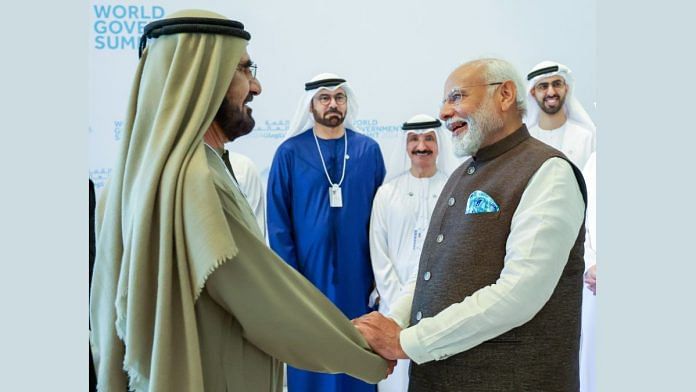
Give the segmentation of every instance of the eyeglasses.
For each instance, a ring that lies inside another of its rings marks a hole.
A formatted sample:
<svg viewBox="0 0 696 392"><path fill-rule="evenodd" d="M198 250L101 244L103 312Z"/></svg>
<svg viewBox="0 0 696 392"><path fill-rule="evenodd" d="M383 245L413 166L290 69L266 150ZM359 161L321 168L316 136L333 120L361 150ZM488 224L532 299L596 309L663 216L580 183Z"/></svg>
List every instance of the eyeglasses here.
<svg viewBox="0 0 696 392"><path fill-rule="evenodd" d="M442 102L443 107L445 104L454 105L458 105L461 101L464 95L467 95L461 90L468 88L486 86L500 85L504 82L495 82L491 83L475 85L456 87L451 90Z"/></svg>
<svg viewBox="0 0 696 392"><path fill-rule="evenodd" d="M559 89L565 86L566 85L565 81L561 79L558 79L553 81L549 84L548 82L541 82L534 86L535 90L539 92L544 92L548 90L550 84L554 89Z"/></svg>
<svg viewBox="0 0 696 392"><path fill-rule="evenodd" d="M329 105L332 100L332 99L336 101L336 104L341 105L342 105L346 104L347 100L347 96L344 94L339 93L334 96L332 96L328 94L321 94L316 97L317 101L324 106Z"/></svg>
<svg viewBox="0 0 696 392"><path fill-rule="evenodd" d="M244 73L249 77L253 78L252 79L256 78L257 71L258 65L250 61L248 61L248 62L244 64L239 64L236 69Z"/></svg>

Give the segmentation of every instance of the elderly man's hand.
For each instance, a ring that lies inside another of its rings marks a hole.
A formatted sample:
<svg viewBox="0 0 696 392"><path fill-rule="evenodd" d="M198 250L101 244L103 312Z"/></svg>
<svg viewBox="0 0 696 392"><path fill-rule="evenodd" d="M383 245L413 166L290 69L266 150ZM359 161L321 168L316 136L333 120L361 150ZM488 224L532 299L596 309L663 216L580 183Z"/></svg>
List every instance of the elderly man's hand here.
<svg viewBox="0 0 696 392"><path fill-rule="evenodd" d="M597 264L593 265L585 272L584 277L584 281L586 285L587 288L592 291L593 295L596 295L596 265Z"/></svg>
<svg viewBox="0 0 696 392"><path fill-rule="evenodd" d="M407 359L408 357L401 347L399 337L401 329L397 323L377 312L372 312L351 321L367 341L371 348L377 353L388 360Z"/></svg>

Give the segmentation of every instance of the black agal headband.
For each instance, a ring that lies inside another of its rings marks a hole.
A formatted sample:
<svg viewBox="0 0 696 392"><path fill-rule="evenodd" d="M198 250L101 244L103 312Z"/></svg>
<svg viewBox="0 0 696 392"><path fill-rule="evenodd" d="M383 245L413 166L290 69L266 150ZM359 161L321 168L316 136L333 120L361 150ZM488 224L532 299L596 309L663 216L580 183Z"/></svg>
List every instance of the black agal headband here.
<svg viewBox="0 0 696 392"><path fill-rule="evenodd" d="M337 78L330 78L328 79L324 79L305 83L305 91L310 91L322 87L331 87L336 86L342 83L344 83L347 81L345 79Z"/></svg>
<svg viewBox="0 0 696 392"><path fill-rule="evenodd" d="M139 49L139 58L141 57L147 43L147 38L157 38L164 35L169 35L183 33L196 33L226 35L238 37L246 40L250 40L250 33L244 30L244 25L240 22L232 20L200 17L179 17L159 20L147 24L144 28L144 32L140 40Z"/></svg>
<svg viewBox="0 0 696 392"><path fill-rule="evenodd" d="M402 128L403 131L411 130L428 129L433 128L437 128L441 126L441 122L439 120L435 119L434 121L420 122L409 123L407 122L403 123Z"/></svg>
<svg viewBox="0 0 696 392"><path fill-rule="evenodd" d="M559 70L559 66L555 65L556 66L551 66L539 69L535 71L531 72L527 75L527 79L528 81L537 76L549 73L556 72Z"/></svg>

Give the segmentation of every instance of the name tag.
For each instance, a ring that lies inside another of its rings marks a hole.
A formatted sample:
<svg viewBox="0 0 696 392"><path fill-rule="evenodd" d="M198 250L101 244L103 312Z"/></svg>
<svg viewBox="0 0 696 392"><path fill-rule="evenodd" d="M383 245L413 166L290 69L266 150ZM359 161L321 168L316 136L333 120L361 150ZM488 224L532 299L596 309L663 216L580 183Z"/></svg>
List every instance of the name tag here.
<svg viewBox="0 0 696 392"><path fill-rule="evenodd" d="M337 185L335 184L329 187L330 208L331 207L338 207L338 208L342 207L342 193L341 188Z"/></svg>

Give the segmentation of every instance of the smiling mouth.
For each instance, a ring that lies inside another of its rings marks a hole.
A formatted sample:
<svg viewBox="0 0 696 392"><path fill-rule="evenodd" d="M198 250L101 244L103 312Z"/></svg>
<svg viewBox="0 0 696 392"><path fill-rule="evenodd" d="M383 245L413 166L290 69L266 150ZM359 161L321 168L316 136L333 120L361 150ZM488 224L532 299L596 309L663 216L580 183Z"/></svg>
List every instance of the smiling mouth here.
<svg viewBox="0 0 696 392"><path fill-rule="evenodd" d="M448 128L453 134L455 136L459 135L460 133L465 132L468 127L468 123L464 121L458 121L450 124L449 124Z"/></svg>
<svg viewBox="0 0 696 392"><path fill-rule="evenodd" d="M427 156L432 155L433 152L430 150L414 150L416 151L412 151L412 155L419 156Z"/></svg>
<svg viewBox="0 0 696 392"><path fill-rule="evenodd" d="M548 97L544 99L544 102L548 104L557 104L559 101L559 97L557 96L551 96L553 97Z"/></svg>

